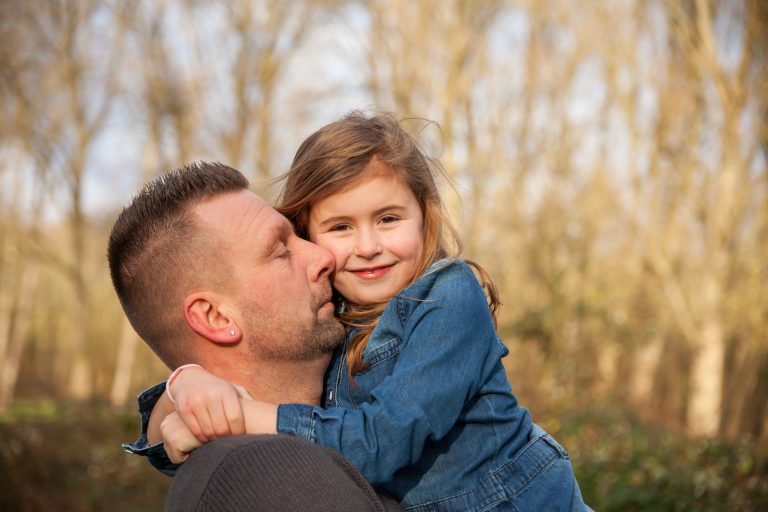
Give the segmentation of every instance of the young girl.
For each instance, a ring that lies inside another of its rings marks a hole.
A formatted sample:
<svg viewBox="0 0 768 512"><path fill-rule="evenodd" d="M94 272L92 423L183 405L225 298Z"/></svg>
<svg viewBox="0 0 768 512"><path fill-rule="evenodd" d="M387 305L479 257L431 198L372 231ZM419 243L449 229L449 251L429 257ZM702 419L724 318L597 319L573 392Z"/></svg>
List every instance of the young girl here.
<svg viewBox="0 0 768 512"><path fill-rule="evenodd" d="M338 315L349 331L343 346L336 353L327 374L325 408L296 404L278 405L276 431L309 440L337 451L356 465L370 482L398 499L405 509L425 511L586 510L565 449L537 425L512 394L501 359L509 352L496 335L493 313L498 304L495 288L485 272L475 265L483 283L482 287L467 262L454 258L461 245L443 210L434 177L437 165L424 156L413 140L390 115L367 116L355 112L315 132L300 146L286 179L278 209L292 221L298 234L332 251L337 263L332 282L338 297Z"/></svg>

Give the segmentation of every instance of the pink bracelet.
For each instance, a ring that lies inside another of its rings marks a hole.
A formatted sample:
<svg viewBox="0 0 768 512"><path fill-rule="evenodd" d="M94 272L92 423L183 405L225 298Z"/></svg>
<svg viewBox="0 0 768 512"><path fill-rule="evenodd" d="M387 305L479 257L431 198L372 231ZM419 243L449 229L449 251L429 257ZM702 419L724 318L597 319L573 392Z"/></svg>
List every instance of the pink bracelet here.
<svg viewBox="0 0 768 512"><path fill-rule="evenodd" d="M192 367L198 367L202 368L202 365L191 363L193 364L187 364L180 366L172 372L166 382L166 393L169 400L175 405L176 403L171 393L171 389L170 387L172 383L184 369Z"/></svg>

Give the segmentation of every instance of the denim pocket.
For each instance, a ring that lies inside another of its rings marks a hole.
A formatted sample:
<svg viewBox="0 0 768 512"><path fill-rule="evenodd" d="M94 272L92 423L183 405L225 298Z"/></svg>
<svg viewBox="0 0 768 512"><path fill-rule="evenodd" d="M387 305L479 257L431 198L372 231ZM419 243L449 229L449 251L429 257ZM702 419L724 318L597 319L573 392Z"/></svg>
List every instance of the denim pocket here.
<svg viewBox="0 0 768 512"><path fill-rule="evenodd" d="M399 348L402 342L402 340L398 337L393 337L378 346L372 347L367 347L363 355L363 362L369 366L367 371L381 363L396 356L399 352Z"/></svg>
<svg viewBox="0 0 768 512"><path fill-rule="evenodd" d="M353 377L354 384L350 386L349 392L351 402L355 403L355 409L360 404L370 401L370 393L388 376L392 373L400 352L400 347L403 341L398 337L394 337L369 352L364 354L363 361L368 365L367 369Z"/></svg>

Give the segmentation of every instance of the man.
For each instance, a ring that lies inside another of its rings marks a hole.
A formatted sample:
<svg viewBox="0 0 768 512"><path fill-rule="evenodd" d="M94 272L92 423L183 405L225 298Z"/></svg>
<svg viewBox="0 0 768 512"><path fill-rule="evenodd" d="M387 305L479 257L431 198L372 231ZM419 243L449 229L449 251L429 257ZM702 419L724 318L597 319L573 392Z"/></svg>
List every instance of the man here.
<svg viewBox="0 0 768 512"><path fill-rule="evenodd" d="M247 190L248 182L240 173L222 164L202 163L178 169L149 183L120 215L109 238L108 257L113 283L124 311L135 330L170 368L194 362L242 387L243 391L264 402L320 404L324 374L333 351L343 337L344 329L334 316L329 279L334 263L331 253L295 235L289 222L260 198ZM216 447L196 450L182 468L169 495L168 508L179 507L180 499L197 500L194 508L185 502L181 509L202 510L200 500L218 496L229 500L245 489L251 494L231 503L251 503L251 509L260 509L252 500L263 498L262 509L282 503L287 511L306 504L307 509L318 510L318 504L335 496L348 496L352 487L359 499L351 510L359 509L364 502L372 510L384 507L359 474L344 459L323 449L276 435L208 444ZM216 436L244 433L245 426L232 421L227 424L201 425L201 431L214 432ZM223 400L224 417L243 418L241 408L254 407L257 402L242 400ZM342 487L334 490L318 488L307 466L315 467ZM275 486L267 483L264 474L292 484L296 492L274 496ZM256 457L271 451L263 445L278 446L273 452L286 460L278 465L273 457ZM134 449L143 454L162 452L162 445ZM186 491L189 486L208 489L197 499ZM274 426L275 414L251 414ZM186 428L175 412L166 421ZM206 502L205 507L224 510L222 502ZM224 476L213 470L218 467L235 468ZM350 503L335 503L330 509L343 511ZM165 395L156 406L171 410ZM161 390L157 389L144 398L153 401ZM222 482L233 487L222 492Z"/></svg>

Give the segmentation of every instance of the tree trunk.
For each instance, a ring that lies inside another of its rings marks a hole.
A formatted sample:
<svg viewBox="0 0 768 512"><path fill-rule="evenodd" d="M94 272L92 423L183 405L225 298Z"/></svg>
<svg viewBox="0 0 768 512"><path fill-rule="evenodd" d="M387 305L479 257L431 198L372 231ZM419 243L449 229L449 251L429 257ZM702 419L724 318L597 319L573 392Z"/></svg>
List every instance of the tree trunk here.
<svg viewBox="0 0 768 512"><path fill-rule="evenodd" d="M645 345L636 350L632 372L631 387L631 394L634 400L640 404L650 404L653 395L654 383L654 378L657 372L664 343L660 337L656 336Z"/></svg>
<svg viewBox="0 0 768 512"><path fill-rule="evenodd" d="M8 409L12 404L18 376L23 349L32 325L32 307L39 274L38 268L34 266L26 268L20 278L21 282L17 289L17 293L8 312L7 321L4 325L8 328L0 334L6 337L3 344L6 348L5 354L0 354L2 366L0 368L0 412Z"/></svg>
<svg viewBox="0 0 768 512"><path fill-rule="evenodd" d="M716 436L719 430L720 422L724 359L725 357L723 328L719 312L719 300L720 294L716 283L711 279L705 285L704 293L708 296L709 313L705 318L698 345L698 352L694 352L694 358L692 362L690 392L687 413L687 426L690 433L697 436Z"/></svg>
<svg viewBox="0 0 768 512"><path fill-rule="evenodd" d="M755 383L752 389L747 393L747 397L741 411L740 427L742 427L742 431L751 436L756 440L760 440L763 434L768 416L766 413L768 409L768 353L763 353L757 368Z"/></svg>
<svg viewBox="0 0 768 512"><path fill-rule="evenodd" d="M116 369L110 396L111 405L116 408L124 406L129 398L130 393L131 377L134 365L136 352L136 348L138 337L126 317L124 318L121 332Z"/></svg>

